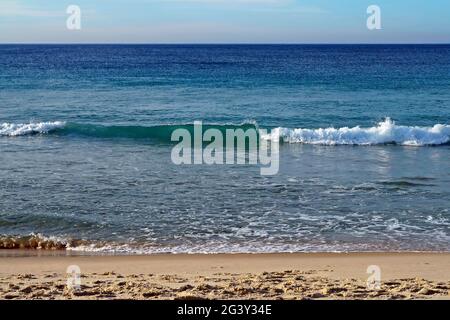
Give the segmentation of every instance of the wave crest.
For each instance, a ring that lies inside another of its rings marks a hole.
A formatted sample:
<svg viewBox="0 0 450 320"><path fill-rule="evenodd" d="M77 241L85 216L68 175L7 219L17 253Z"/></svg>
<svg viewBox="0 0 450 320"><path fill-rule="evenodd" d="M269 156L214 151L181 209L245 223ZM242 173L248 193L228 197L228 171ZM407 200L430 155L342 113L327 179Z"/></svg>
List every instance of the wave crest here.
<svg viewBox="0 0 450 320"><path fill-rule="evenodd" d="M194 124L166 124L150 126L130 125L101 125L91 124L69 123L59 121L54 122L47 122L23 124L19 124L3 123L0 127L0 136L10 136L8 137L42 134L55 134L61 136L74 136L111 139L114 138L140 139L153 139L161 141L170 142L172 133L177 129L187 129L193 136L194 132ZM217 129L224 133L229 129L241 129L246 130L250 128L257 129L257 124L253 122L245 122L241 124L202 124L203 131L213 128Z"/></svg>
<svg viewBox="0 0 450 320"><path fill-rule="evenodd" d="M24 124L4 123L0 125L0 136L20 136L38 134L48 133L57 129L64 127L66 123L61 121L54 122L48 122L32 123Z"/></svg>
<svg viewBox="0 0 450 320"><path fill-rule="evenodd" d="M280 139L282 142L323 145L369 145L392 144L413 146L436 145L446 144L450 142L450 125L437 124L432 127L404 126L397 125L389 117L375 127L363 128L359 126L354 127L307 129L300 128L296 129L283 128L281 127L273 129L271 133L261 137L270 140Z"/></svg>
<svg viewBox="0 0 450 320"><path fill-rule="evenodd" d="M261 134L261 139L272 140L280 140L281 142L323 145L370 145L391 144L415 146L441 145L450 143L450 125L436 124L432 127L404 126L397 125L389 117L386 120L373 127L363 128L359 126L354 127L306 129L302 128L293 129L281 127L275 128L268 134ZM108 126L89 124L68 123L61 121L23 124L6 123L0 124L0 136L19 136L41 134L55 134L63 136L70 135L99 138L155 139L161 141L170 142L172 132L177 129L183 128L193 133L194 124L173 124L149 126L138 126L114 125ZM254 123L244 123L240 124L203 124L203 131L212 128L218 129L224 133L228 129L259 129L258 124Z"/></svg>
<svg viewBox="0 0 450 320"><path fill-rule="evenodd" d="M20 236L16 236L0 235L0 249L25 249L48 250L64 250L79 246L84 245L84 241L78 240L68 240L55 237L47 237L40 234L35 234L33 233L29 235Z"/></svg>

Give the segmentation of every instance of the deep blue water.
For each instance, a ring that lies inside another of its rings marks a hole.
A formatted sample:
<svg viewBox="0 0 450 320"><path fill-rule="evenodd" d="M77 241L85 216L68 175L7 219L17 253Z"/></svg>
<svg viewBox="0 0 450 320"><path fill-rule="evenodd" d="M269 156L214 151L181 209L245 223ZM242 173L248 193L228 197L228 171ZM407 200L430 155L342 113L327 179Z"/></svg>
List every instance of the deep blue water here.
<svg viewBox="0 0 450 320"><path fill-rule="evenodd" d="M0 235L12 237L19 243L33 234L62 241L83 240L86 245L77 249L123 252L261 252L286 251L450 250L450 45L82 45L0 45ZM261 176L258 165L173 165L170 157L172 144L168 138L173 128L192 124L196 119L216 127L245 125L278 130L283 142L280 148L280 172L273 176Z"/></svg>

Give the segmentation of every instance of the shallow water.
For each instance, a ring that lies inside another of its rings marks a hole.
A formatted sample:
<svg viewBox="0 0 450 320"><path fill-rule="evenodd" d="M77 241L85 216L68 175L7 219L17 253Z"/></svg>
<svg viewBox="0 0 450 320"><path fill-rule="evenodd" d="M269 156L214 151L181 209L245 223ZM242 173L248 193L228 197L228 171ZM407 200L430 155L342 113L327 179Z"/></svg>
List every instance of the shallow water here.
<svg viewBox="0 0 450 320"><path fill-rule="evenodd" d="M35 246L32 234L76 250L131 253L184 252L226 252L435 250L450 251L450 46L11 46L1 45L0 51L0 234L6 242ZM260 176L259 165L173 165L170 159L172 144L169 138L173 128L186 127L198 119L213 127L255 127L273 129L285 141L280 146L280 172L274 176Z"/></svg>

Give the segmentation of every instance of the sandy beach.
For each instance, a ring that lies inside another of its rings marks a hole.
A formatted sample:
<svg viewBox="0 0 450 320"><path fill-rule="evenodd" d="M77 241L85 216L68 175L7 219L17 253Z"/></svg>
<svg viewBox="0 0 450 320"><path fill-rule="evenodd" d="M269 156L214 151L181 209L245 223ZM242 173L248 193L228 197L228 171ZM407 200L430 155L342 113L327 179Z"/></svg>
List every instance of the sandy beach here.
<svg viewBox="0 0 450 320"><path fill-rule="evenodd" d="M187 255L109 256L82 256L58 252L1 250L0 255L0 298L5 299L450 299L450 253L348 253L250 254ZM81 271L81 286L78 290L67 287L67 266L77 265ZM379 266L381 273L381 284L379 288L367 288L367 280L370 275L365 272L370 265Z"/></svg>

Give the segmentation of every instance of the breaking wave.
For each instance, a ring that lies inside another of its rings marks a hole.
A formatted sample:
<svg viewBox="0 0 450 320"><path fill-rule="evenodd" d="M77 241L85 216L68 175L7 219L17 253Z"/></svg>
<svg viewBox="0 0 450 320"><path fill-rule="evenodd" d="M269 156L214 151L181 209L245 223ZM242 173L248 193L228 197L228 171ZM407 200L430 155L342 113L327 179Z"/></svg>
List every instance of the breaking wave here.
<svg viewBox="0 0 450 320"><path fill-rule="evenodd" d="M84 245L84 241L80 240L68 240L56 237L47 237L40 234L35 234L33 233L29 235L19 236L0 235L0 249L25 249L48 250L64 250Z"/></svg>
<svg viewBox="0 0 450 320"><path fill-rule="evenodd" d="M40 134L44 134L52 132L58 129L63 129L67 123L59 121L54 122L48 122L32 123L24 124L4 123L0 125L0 136L19 136Z"/></svg>
<svg viewBox="0 0 450 320"><path fill-rule="evenodd" d="M308 129L304 128L291 129L282 127L274 128L267 134L261 134L260 138L268 140L279 140L285 143L296 143L322 145L370 145L391 144L415 146L436 145L450 144L450 125L436 124L432 127L406 126L397 125L392 119L388 118L376 126L364 128L359 126L353 127ZM61 121L45 122L22 124L6 123L0 124L0 136L10 136L8 137L43 134L49 134L63 136L75 136L101 138L154 139L170 143L172 132L177 129L187 129L193 136L194 130L194 124L176 124L149 126L137 126L115 125L107 126L90 124L68 123ZM225 133L227 129L254 129L259 130L257 123L249 123L239 124L203 124L203 131L213 128Z"/></svg>
<svg viewBox="0 0 450 320"><path fill-rule="evenodd" d="M153 139L163 141L170 142L173 131L177 129L187 129L193 136L194 132L194 124L175 124L148 126L110 125L112 126L88 124L70 123L58 121L54 122L47 122L23 124L18 124L4 123L0 125L0 136L7 136L12 137L19 136L43 134L49 134L63 136L76 136L98 138L118 138L141 139ZM213 128L219 130L224 133L228 129L236 129L240 128L246 130L251 128L256 129L256 124L251 122L240 124L203 124L203 131Z"/></svg>
<svg viewBox="0 0 450 320"><path fill-rule="evenodd" d="M288 143L296 143L322 145L369 145L392 144L411 146L438 145L448 144L450 141L450 125L438 124L431 127L407 126L396 125L389 117L385 121L378 123L376 127L363 128L359 126L354 127L307 129L292 129L279 127L272 130L270 134L262 136L263 139L279 139L283 142Z"/></svg>

